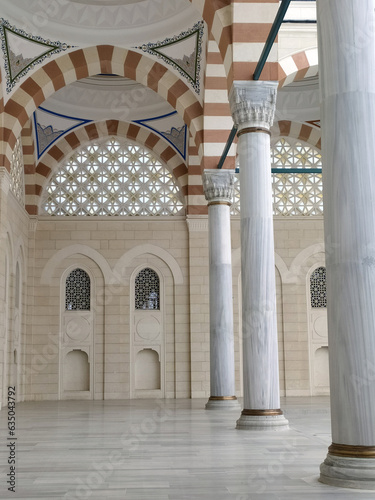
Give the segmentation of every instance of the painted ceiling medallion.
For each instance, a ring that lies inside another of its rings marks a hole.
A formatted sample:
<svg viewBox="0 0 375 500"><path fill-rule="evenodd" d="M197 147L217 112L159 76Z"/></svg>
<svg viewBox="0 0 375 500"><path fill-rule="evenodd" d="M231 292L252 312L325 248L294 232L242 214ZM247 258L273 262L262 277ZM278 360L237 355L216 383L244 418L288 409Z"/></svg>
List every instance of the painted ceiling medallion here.
<svg viewBox="0 0 375 500"><path fill-rule="evenodd" d="M10 25L5 19L0 18L0 28L1 44L4 60L4 65L6 76L6 88L8 93L10 93L18 81L27 74L28 71L45 60L46 58L72 47L62 42L46 40L39 36L34 36L27 33L23 30Z"/></svg>
<svg viewBox="0 0 375 500"><path fill-rule="evenodd" d="M144 45L135 47L159 58L176 69L183 77L187 79L197 93L200 94L200 68L202 49L202 43L204 31L204 21L199 21L191 28L171 38L167 38L160 42L143 44Z"/></svg>

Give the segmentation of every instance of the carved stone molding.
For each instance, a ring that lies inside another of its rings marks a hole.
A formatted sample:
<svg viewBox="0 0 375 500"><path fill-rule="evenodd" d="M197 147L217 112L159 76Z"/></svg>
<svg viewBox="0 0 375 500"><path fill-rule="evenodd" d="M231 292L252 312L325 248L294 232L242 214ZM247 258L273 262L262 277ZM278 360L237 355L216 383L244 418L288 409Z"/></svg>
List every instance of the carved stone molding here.
<svg viewBox="0 0 375 500"><path fill-rule="evenodd" d="M273 123L275 113L278 82L251 81L245 82L239 81L235 81L229 94L229 98L233 119L235 124L239 129L247 127L257 127L269 130Z"/></svg>
<svg viewBox="0 0 375 500"><path fill-rule="evenodd" d="M204 170L202 178L205 197L209 204L212 204L216 202L222 202L226 204L231 205L234 192L234 170Z"/></svg>
<svg viewBox="0 0 375 500"><path fill-rule="evenodd" d="M187 218L186 220L189 232L208 232L208 220L207 216L198 216L198 218Z"/></svg>
<svg viewBox="0 0 375 500"><path fill-rule="evenodd" d="M29 216L29 231L34 232L35 232L37 228L38 220L37 216Z"/></svg>

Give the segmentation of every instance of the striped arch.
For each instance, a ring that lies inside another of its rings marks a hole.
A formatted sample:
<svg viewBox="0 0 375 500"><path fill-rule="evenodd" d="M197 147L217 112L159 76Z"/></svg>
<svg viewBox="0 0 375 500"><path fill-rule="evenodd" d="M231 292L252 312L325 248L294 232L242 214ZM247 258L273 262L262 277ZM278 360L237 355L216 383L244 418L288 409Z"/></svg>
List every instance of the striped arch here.
<svg viewBox="0 0 375 500"><path fill-rule="evenodd" d="M188 215L204 215L208 213L207 208L207 203L205 199L202 180L202 174L200 157L197 147L191 142L188 149L189 159L188 191L188 206L189 208Z"/></svg>
<svg viewBox="0 0 375 500"><path fill-rule="evenodd" d="M284 120L275 123L271 129L272 137L291 137L305 142L320 150L321 148L321 133L320 129L304 123L295 122Z"/></svg>
<svg viewBox="0 0 375 500"><path fill-rule="evenodd" d="M31 123L31 120L28 120L23 128L21 133L22 141L22 145L24 165L24 173L25 195L25 200L27 195L27 191L28 179L31 179L31 183L34 181L35 169L35 157L33 131Z"/></svg>
<svg viewBox="0 0 375 500"><path fill-rule="evenodd" d="M6 156L4 164L9 171L12 151L17 138L33 111L55 92L61 88L77 80L101 73L111 73L130 78L152 89L172 105L177 111L188 126L191 134L198 146L202 140L202 107L194 93L180 78L158 62L154 62L148 56L129 50L108 45L80 49L63 55L41 67L18 88L10 100L6 103L4 113L3 145Z"/></svg>
<svg viewBox="0 0 375 500"><path fill-rule="evenodd" d="M218 45L222 59L225 63L225 71L228 78L232 78L230 76L232 68L232 11L231 0L190 0L192 4L197 10L207 24L209 32L209 35L212 35ZM228 88L230 88L232 81L228 81Z"/></svg>
<svg viewBox="0 0 375 500"><path fill-rule="evenodd" d="M299 81L305 78L318 75L318 48L313 48L285 57L279 61L279 89L295 81Z"/></svg>
<svg viewBox="0 0 375 500"><path fill-rule="evenodd" d="M127 138L133 140L149 149L166 164L171 172L174 176L186 200L188 190L187 181L187 169L186 165L176 151L163 139L148 130L137 125L113 120L108 120L102 122L92 123L75 130L62 138L44 154L42 160L37 164L36 169L35 184L28 184L26 187L26 209L30 215L34 215L38 214L38 209L43 191L48 183L49 179L61 161L68 156L79 147L101 137L106 137L110 135Z"/></svg>
<svg viewBox="0 0 375 500"><path fill-rule="evenodd" d="M203 121L204 125L203 129L204 153L201 169L205 169L216 168L226 144L228 137L233 125L233 120L228 99L227 84L222 58L215 40L211 38L208 42L206 60L206 69L204 91L205 95L204 100L204 112ZM229 168L229 155L225 166ZM233 169L234 161L234 157L232 156L232 167ZM233 150L229 153L233 155Z"/></svg>

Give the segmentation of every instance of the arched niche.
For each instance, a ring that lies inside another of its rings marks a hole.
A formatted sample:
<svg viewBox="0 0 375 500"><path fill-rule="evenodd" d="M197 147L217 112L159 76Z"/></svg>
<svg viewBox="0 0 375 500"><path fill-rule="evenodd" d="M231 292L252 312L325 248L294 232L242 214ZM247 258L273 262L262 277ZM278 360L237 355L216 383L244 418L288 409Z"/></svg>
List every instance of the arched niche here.
<svg viewBox="0 0 375 500"><path fill-rule="evenodd" d="M64 361L64 392L75 392L90 391L90 367L88 355L86 352L78 349L74 349L66 354Z"/></svg>
<svg viewBox="0 0 375 500"><path fill-rule="evenodd" d="M135 390L161 390L161 368L159 354L154 350L150 348L145 348L137 353L135 363Z"/></svg>

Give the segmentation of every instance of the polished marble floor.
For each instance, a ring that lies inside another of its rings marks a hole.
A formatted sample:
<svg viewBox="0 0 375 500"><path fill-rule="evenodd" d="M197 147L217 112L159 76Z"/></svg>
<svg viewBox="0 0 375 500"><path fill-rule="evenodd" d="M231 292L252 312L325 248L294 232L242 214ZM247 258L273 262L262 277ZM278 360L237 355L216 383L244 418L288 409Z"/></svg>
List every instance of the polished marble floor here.
<svg viewBox="0 0 375 500"><path fill-rule="evenodd" d="M282 398L282 406L290 423L290 430L275 432L235 430L236 411L222 414L204 409L205 400L171 400L91 401L74 401L21 403L16 406L17 421L16 470L16 493L8 492L6 483L9 470L7 463L9 452L6 407L0 413L0 498L5 500L17 498L28 499L156 500L321 500L348 499L374 500L375 492L342 489L324 485L318 482L319 464L325 457L330 440L329 399L324 397L312 398Z"/></svg>

